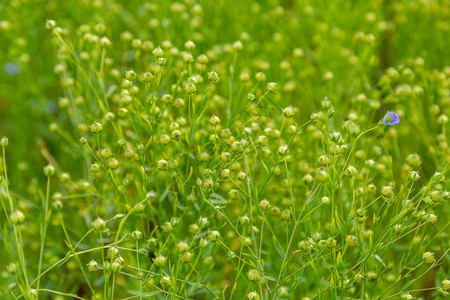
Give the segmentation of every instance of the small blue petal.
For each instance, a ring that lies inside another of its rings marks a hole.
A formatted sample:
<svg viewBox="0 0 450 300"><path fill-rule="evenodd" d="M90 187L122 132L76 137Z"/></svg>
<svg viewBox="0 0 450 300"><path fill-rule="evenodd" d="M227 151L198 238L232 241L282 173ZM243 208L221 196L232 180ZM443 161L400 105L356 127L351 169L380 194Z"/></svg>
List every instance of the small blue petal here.
<svg viewBox="0 0 450 300"><path fill-rule="evenodd" d="M383 119L382 124L387 125L394 125L399 123L400 121L399 116L394 112L389 112L389 110Z"/></svg>
<svg viewBox="0 0 450 300"><path fill-rule="evenodd" d="M5 65L5 70L7 74L11 76L15 76L21 73L21 70L20 65L18 65L12 62L7 62Z"/></svg>

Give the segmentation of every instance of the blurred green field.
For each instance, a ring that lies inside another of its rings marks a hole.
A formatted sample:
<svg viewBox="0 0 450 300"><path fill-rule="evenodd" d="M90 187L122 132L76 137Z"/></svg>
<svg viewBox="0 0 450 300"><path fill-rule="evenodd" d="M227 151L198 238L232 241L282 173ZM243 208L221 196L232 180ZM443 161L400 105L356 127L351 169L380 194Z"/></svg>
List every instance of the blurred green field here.
<svg viewBox="0 0 450 300"><path fill-rule="evenodd" d="M450 2L446 0L426 1L308 1L296 0L276 1L133 1L74 1L14 0L0 2L0 138L0 195L2 204L0 222L0 294L3 299L136 299L433 299L449 297L449 209L448 176L450 157L447 119L450 111ZM391 126L381 122L389 111L397 114L401 122Z"/></svg>

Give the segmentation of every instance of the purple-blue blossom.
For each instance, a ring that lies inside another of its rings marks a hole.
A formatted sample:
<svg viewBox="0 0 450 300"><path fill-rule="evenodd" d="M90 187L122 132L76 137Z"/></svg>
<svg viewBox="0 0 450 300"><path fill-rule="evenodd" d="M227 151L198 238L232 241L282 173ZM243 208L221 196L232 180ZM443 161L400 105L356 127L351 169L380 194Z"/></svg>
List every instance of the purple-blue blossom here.
<svg viewBox="0 0 450 300"><path fill-rule="evenodd" d="M383 125L394 125L399 123L400 121L399 116L394 112L389 112L389 110L383 119L382 122Z"/></svg>

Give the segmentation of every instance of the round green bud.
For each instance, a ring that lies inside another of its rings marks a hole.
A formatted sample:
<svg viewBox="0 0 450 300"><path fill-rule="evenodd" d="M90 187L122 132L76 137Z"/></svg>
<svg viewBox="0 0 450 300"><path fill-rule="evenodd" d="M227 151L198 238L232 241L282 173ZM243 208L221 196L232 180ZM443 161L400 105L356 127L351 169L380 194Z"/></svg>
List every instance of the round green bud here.
<svg viewBox="0 0 450 300"><path fill-rule="evenodd" d="M250 300L260 300L260 298L256 291L252 291L254 292L251 292L247 294L247 298Z"/></svg>
<svg viewBox="0 0 450 300"><path fill-rule="evenodd" d="M109 259L113 259L119 256L119 249L116 247L112 247L107 250L107 256Z"/></svg>
<svg viewBox="0 0 450 300"><path fill-rule="evenodd" d="M138 252L140 255L147 256L149 255L149 251L146 249L142 248L138 250Z"/></svg>
<svg viewBox="0 0 450 300"><path fill-rule="evenodd" d="M450 290L450 281L449 279L445 279L441 282L442 288L444 288L446 290Z"/></svg>
<svg viewBox="0 0 450 300"><path fill-rule="evenodd" d="M161 226L163 231L166 233L168 233L172 231L173 227L171 223L170 222L166 222Z"/></svg>
<svg viewBox="0 0 450 300"><path fill-rule="evenodd" d="M167 258L160 254L158 254L154 260L154 262L156 266L161 268L164 267L167 261Z"/></svg>
<svg viewBox="0 0 450 300"><path fill-rule="evenodd" d="M256 269L252 269L254 270L251 270L247 273L249 280L254 281L258 281L260 278L260 271Z"/></svg>
<svg viewBox="0 0 450 300"><path fill-rule="evenodd" d="M418 172L417 171L413 171L411 172L409 177L412 182L415 182L419 180L420 178L420 176Z"/></svg>
<svg viewBox="0 0 450 300"><path fill-rule="evenodd" d="M57 199L54 202L53 200L52 206L55 211L61 211L63 208L63 204L61 200Z"/></svg>
<svg viewBox="0 0 450 300"><path fill-rule="evenodd" d="M154 77L154 75L152 74L153 73L147 72L142 76L142 80L145 82L147 82L147 83L152 81Z"/></svg>
<svg viewBox="0 0 450 300"><path fill-rule="evenodd" d="M269 82L267 85L267 90L273 92L277 91L278 87L278 83L273 82Z"/></svg>
<svg viewBox="0 0 450 300"><path fill-rule="evenodd" d="M223 152L221 155L221 160L226 163L227 161L228 163L231 159L231 154L228 152Z"/></svg>
<svg viewBox="0 0 450 300"><path fill-rule="evenodd" d="M147 191L146 198L147 200L154 199L158 197L158 195L156 191L149 191L148 193Z"/></svg>
<svg viewBox="0 0 450 300"><path fill-rule="evenodd" d="M330 158L328 156L324 155L323 155L321 156L320 156L318 160L320 165L329 165L331 162Z"/></svg>
<svg viewBox="0 0 450 300"><path fill-rule="evenodd" d="M435 202L439 202L443 200L443 195L440 191L434 190L436 191L431 192L430 196L432 201Z"/></svg>
<svg viewBox="0 0 450 300"><path fill-rule="evenodd" d="M201 239L200 237L199 246L202 248L206 248L209 244L210 241L207 239L202 237Z"/></svg>
<svg viewBox="0 0 450 300"><path fill-rule="evenodd" d="M152 237L148 239L147 242L147 247L152 250L153 248L154 250L157 244L157 240L153 237Z"/></svg>
<svg viewBox="0 0 450 300"><path fill-rule="evenodd" d="M277 293L278 297L283 298L288 298L289 296L289 291L288 287L284 286L280 287Z"/></svg>
<svg viewBox="0 0 450 300"><path fill-rule="evenodd" d="M201 54L197 57L197 61L201 64L205 64L209 62L209 58L204 54Z"/></svg>
<svg viewBox="0 0 450 300"><path fill-rule="evenodd" d="M116 259L111 265L111 270L115 273L120 272L122 268L122 266Z"/></svg>
<svg viewBox="0 0 450 300"><path fill-rule="evenodd" d="M258 144L263 146L268 145L268 140L267 136L263 135L262 135L258 137L257 142Z"/></svg>
<svg viewBox="0 0 450 300"><path fill-rule="evenodd" d="M146 206L144 203L139 203L134 206L134 211L137 213L141 213L145 210Z"/></svg>
<svg viewBox="0 0 450 300"><path fill-rule="evenodd" d="M327 112L327 116L329 119L333 117L334 116L334 112L335 112L333 107L331 107Z"/></svg>
<svg viewBox="0 0 450 300"><path fill-rule="evenodd" d="M260 81L265 81L266 79L266 77L265 73L261 72L259 72L255 74L255 76L256 80L262 82Z"/></svg>
<svg viewBox="0 0 450 300"><path fill-rule="evenodd" d="M101 47L106 48L111 46L111 41L105 36L100 39L100 43Z"/></svg>
<svg viewBox="0 0 450 300"><path fill-rule="evenodd" d="M321 198L321 202L324 204L329 205L330 204L330 200L329 197L324 196L324 197Z"/></svg>
<svg viewBox="0 0 450 300"><path fill-rule="evenodd" d="M284 108L282 112L283 112L283 116L286 118L291 118L294 114L294 108L293 110L292 106L290 106L285 108Z"/></svg>
<svg viewBox="0 0 450 300"><path fill-rule="evenodd" d="M8 264L7 267L6 266L8 272L12 274L16 274L19 268L18 268L17 264L12 262L13 263Z"/></svg>
<svg viewBox="0 0 450 300"><path fill-rule="evenodd" d="M104 261L103 266L103 268L106 272L110 272L111 270L111 263L108 261Z"/></svg>
<svg viewBox="0 0 450 300"><path fill-rule="evenodd" d="M119 163L115 158L111 158L108 162L107 166L109 167L107 168L113 169L117 169L119 165Z"/></svg>
<svg viewBox="0 0 450 300"><path fill-rule="evenodd" d="M358 172L356 168L350 165L346 168L345 175L349 177L353 177L357 175Z"/></svg>
<svg viewBox="0 0 450 300"><path fill-rule="evenodd" d="M245 216L241 216L239 219L239 221L242 225L246 225L250 224L250 220L248 216L247 215L243 215Z"/></svg>
<svg viewBox="0 0 450 300"><path fill-rule="evenodd" d="M107 159L111 157L112 157L113 153L112 152L109 148L106 148L102 150L100 154L102 158Z"/></svg>
<svg viewBox="0 0 450 300"><path fill-rule="evenodd" d="M324 183L328 181L329 180L329 176L325 169L319 168L316 173L316 178L318 182Z"/></svg>
<svg viewBox="0 0 450 300"><path fill-rule="evenodd" d="M216 126L220 124L220 118L215 115L214 115L209 118L209 122L212 126Z"/></svg>
<svg viewBox="0 0 450 300"><path fill-rule="evenodd" d="M103 126L102 124L98 122L95 122L91 124L90 128L91 132L96 134L101 132L103 130Z"/></svg>
<svg viewBox="0 0 450 300"><path fill-rule="evenodd" d="M21 212L22 211L16 210L11 214L10 218L13 224L18 225L19 225L23 224L25 220L25 215Z"/></svg>
<svg viewBox="0 0 450 300"><path fill-rule="evenodd" d="M368 272L367 275L367 279L369 282L373 282L377 280L377 274L373 272Z"/></svg>
<svg viewBox="0 0 450 300"><path fill-rule="evenodd" d="M112 218L115 220L120 220L126 215L124 214L117 214Z"/></svg>
<svg viewBox="0 0 450 300"><path fill-rule="evenodd" d="M261 201L260 202L260 207L264 210L266 210L270 208L270 206L271 206L269 201L265 199Z"/></svg>
<svg viewBox="0 0 450 300"><path fill-rule="evenodd" d="M434 262L435 260L434 253L430 252L425 252L422 257L425 263L430 264Z"/></svg>
<svg viewBox="0 0 450 300"><path fill-rule="evenodd" d="M161 170L162 171L166 171L168 168L168 163L167 161L163 159L164 160L159 160L157 163L157 169Z"/></svg>
<svg viewBox="0 0 450 300"><path fill-rule="evenodd" d="M218 231L210 231L208 235L208 238L213 242L215 242L219 240L220 235Z"/></svg>
<svg viewBox="0 0 450 300"><path fill-rule="evenodd" d="M363 223L367 218L366 214L366 210L362 209L358 209L355 213L354 215L354 219L359 223Z"/></svg>
<svg viewBox="0 0 450 300"><path fill-rule="evenodd" d="M441 114L438 118L437 123L441 125L444 125L448 123L448 116L444 114Z"/></svg>
<svg viewBox="0 0 450 300"><path fill-rule="evenodd" d="M239 192L237 190L233 189L229 191L228 195L230 200L236 200L239 196Z"/></svg>
<svg viewBox="0 0 450 300"><path fill-rule="evenodd" d="M50 177L54 175L55 174L55 170L53 166L49 164L50 165L45 166L43 170L45 176Z"/></svg>
<svg viewBox="0 0 450 300"><path fill-rule="evenodd" d="M195 93L197 90L197 89L194 83L188 83L185 85L185 89L186 93L191 94Z"/></svg>
<svg viewBox="0 0 450 300"><path fill-rule="evenodd" d="M243 181L247 178L247 174L245 172L241 171L240 171L237 176L238 180Z"/></svg>
<svg viewBox="0 0 450 300"><path fill-rule="evenodd" d="M137 74L132 70L130 70L126 72L125 76L127 80L131 81L135 81L137 77Z"/></svg>
<svg viewBox="0 0 450 300"><path fill-rule="evenodd" d="M180 259L183 263L187 263L191 261L192 257L192 253L188 251L186 252L184 252L180 254Z"/></svg>
<svg viewBox="0 0 450 300"><path fill-rule="evenodd" d="M88 270L91 272L93 271L97 271L98 269L98 264L95 260L91 260L87 265L88 266Z"/></svg>
<svg viewBox="0 0 450 300"><path fill-rule="evenodd" d="M196 179L196 184L199 188L203 187L203 183L201 179L199 178Z"/></svg>
<svg viewBox="0 0 450 300"><path fill-rule="evenodd" d="M446 290L442 288L439 288L438 291L438 295L442 297L443 298L447 298L445 297L449 296L449 292Z"/></svg>
<svg viewBox="0 0 450 300"><path fill-rule="evenodd" d="M330 248L334 248L337 244L337 243L336 239L329 237L331 238L328 238L326 242L328 247Z"/></svg>
<svg viewBox="0 0 450 300"><path fill-rule="evenodd" d="M4 137L0 138L0 144L3 148L4 147L8 146L9 142L8 138L6 136L2 136Z"/></svg>
<svg viewBox="0 0 450 300"><path fill-rule="evenodd" d="M228 260L232 260L236 258L238 256L232 251L228 251L227 254L227 258Z"/></svg>
<svg viewBox="0 0 450 300"><path fill-rule="evenodd" d="M101 170L101 166L96 163L95 163L91 165L90 168L91 172L95 173L100 171Z"/></svg>
<svg viewBox="0 0 450 300"><path fill-rule="evenodd" d="M367 191L370 193L375 194L377 189L377 187L373 184L369 184L367 187Z"/></svg>
<svg viewBox="0 0 450 300"><path fill-rule="evenodd" d="M432 214L427 214L426 217L426 221L430 223L430 224L434 224L436 223L438 219L436 215Z"/></svg>
<svg viewBox="0 0 450 300"><path fill-rule="evenodd" d="M340 146L336 144L332 144L334 145L331 145L329 149L331 154L335 155L339 155L340 154L342 150Z"/></svg>
<svg viewBox="0 0 450 300"><path fill-rule="evenodd" d="M421 161L420 156L417 154L416 153L408 155L406 160L409 166L410 165L412 167L418 167L420 165Z"/></svg>
<svg viewBox="0 0 450 300"><path fill-rule="evenodd" d="M313 181L313 178L311 174L306 174L303 178L302 180L304 184L308 185L312 183L311 182Z"/></svg>
<svg viewBox="0 0 450 300"><path fill-rule="evenodd" d="M97 231L99 231L101 232L106 229L106 223L102 218L98 217L94 220L93 224L93 228Z"/></svg>
<svg viewBox="0 0 450 300"><path fill-rule="evenodd" d="M161 46L159 46L152 51L153 55L157 58L162 57L164 54L163 50L159 47Z"/></svg>
<svg viewBox="0 0 450 300"><path fill-rule="evenodd" d="M393 198L394 196L394 194L393 187L389 186L384 186L382 189L381 194L382 192L383 197L388 198Z"/></svg>
<svg viewBox="0 0 450 300"><path fill-rule="evenodd" d="M218 82L219 80L219 74L218 76L217 72L213 71L209 72L208 73L208 79L212 82Z"/></svg>
<svg viewBox="0 0 450 300"><path fill-rule="evenodd" d="M160 284L163 289L167 289L167 288L171 287L172 283L171 278L167 276L163 276L160 281Z"/></svg>
<svg viewBox="0 0 450 300"><path fill-rule="evenodd" d="M280 215L280 212L281 214L280 208L275 206L276 207L272 207L270 211L271 215L276 216Z"/></svg>
<svg viewBox="0 0 450 300"><path fill-rule="evenodd" d="M281 214L281 219L287 221L291 220L292 219L292 215L290 210L284 210Z"/></svg>
<svg viewBox="0 0 450 300"><path fill-rule="evenodd" d="M142 239L142 232L137 230L136 229L133 233L132 231L131 237L135 240L137 241L138 240Z"/></svg>
<svg viewBox="0 0 450 300"><path fill-rule="evenodd" d="M196 234L199 230L199 226L196 224L193 224L189 225L189 232L192 234Z"/></svg>
<svg viewBox="0 0 450 300"><path fill-rule="evenodd" d="M241 41L237 40L239 41L235 41L233 44L233 48L236 50L241 50L243 49L243 45Z"/></svg>
<svg viewBox="0 0 450 300"><path fill-rule="evenodd" d="M56 22L53 20L50 19L46 20L45 28L49 30L53 30L56 26Z"/></svg>
<svg viewBox="0 0 450 300"><path fill-rule="evenodd" d="M189 246L185 241L181 241L177 243L176 248L177 252L180 253L185 252L189 250Z"/></svg>
<svg viewBox="0 0 450 300"><path fill-rule="evenodd" d="M182 134L180 130L173 130L171 134L171 137L175 140L179 140L181 138Z"/></svg>
<svg viewBox="0 0 450 300"><path fill-rule="evenodd" d="M297 132L297 128L296 125L289 125L287 129L286 130L287 133L290 134L295 134Z"/></svg>
<svg viewBox="0 0 450 300"><path fill-rule="evenodd" d="M346 245L349 247L354 247L358 245L358 242L356 237L352 235L347 235L345 239Z"/></svg>
<svg viewBox="0 0 450 300"><path fill-rule="evenodd" d="M200 228L205 228L209 225L209 221L207 217L204 217L199 220L199 225L202 227Z"/></svg>
<svg viewBox="0 0 450 300"><path fill-rule="evenodd" d="M285 144L281 145L278 149L278 154L281 156L285 156L289 153L288 146Z"/></svg>
<svg viewBox="0 0 450 300"><path fill-rule="evenodd" d="M232 146L232 150L235 152L242 152L244 147L243 146L240 142L234 142Z"/></svg>
<svg viewBox="0 0 450 300"><path fill-rule="evenodd" d="M363 274L359 273L355 275L355 282L358 284L362 284L364 282L365 278Z"/></svg>
<svg viewBox="0 0 450 300"><path fill-rule="evenodd" d="M209 179L204 180L203 186L207 189L212 189L214 186L214 181L212 179L208 178Z"/></svg>

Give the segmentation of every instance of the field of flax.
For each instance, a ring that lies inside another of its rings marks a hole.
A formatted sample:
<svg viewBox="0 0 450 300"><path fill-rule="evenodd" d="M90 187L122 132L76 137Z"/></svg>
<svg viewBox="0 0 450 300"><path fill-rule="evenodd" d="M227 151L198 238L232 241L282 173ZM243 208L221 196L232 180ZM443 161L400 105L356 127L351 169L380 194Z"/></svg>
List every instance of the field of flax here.
<svg viewBox="0 0 450 300"><path fill-rule="evenodd" d="M450 153L448 134L450 107L450 2L446 0L262 0L258 1L158 0L0 0L0 299L237 299L267 300L272 299L448 299L450 291L449 185Z"/></svg>

